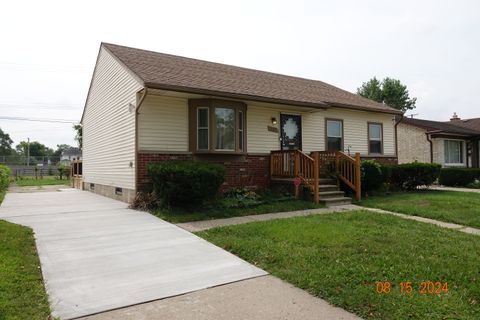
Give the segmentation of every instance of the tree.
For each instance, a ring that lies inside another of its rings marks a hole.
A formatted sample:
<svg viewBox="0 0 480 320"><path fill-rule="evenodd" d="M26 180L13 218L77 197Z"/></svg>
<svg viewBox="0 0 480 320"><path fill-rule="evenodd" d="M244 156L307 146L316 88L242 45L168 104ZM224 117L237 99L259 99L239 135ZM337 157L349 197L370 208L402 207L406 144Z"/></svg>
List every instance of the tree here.
<svg viewBox="0 0 480 320"><path fill-rule="evenodd" d="M408 88L400 82L400 80L390 78L386 78L381 82L374 77L367 82L364 82L361 87L357 88L357 94L370 99L390 106L403 112L414 109L416 106L416 102L417 98L410 98Z"/></svg>
<svg viewBox="0 0 480 320"><path fill-rule="evenodd" d="M39 157L52 156L54 153L54 151L46 146L37 141L34 141L29 143L26 141L22 141L16 146L16 150L19 155L23 156L27 156L28 152L32 157ZM29 148L29 153L28 151Z"/></svg>
<svg viewBox="0 0 480 320"><path fill-rule="evenodd" d="M81 124L77 124L73 126L73 128L76 132L75 139L77 141L78 145L79 148L82 149L83 141L83 129Z"/></svg>
<svg viewBox="0 0 480 320"><path fill-rule="evenodd" d="M5 133L0 127L0 155L3 156L7 156L12 154L12 145L13 141L10 137L9 134Z"/></svg>
<svg viewBox="0 0 480 320"><path fill-rule="evenodd" d="M59 158L63 152L64 151L70 148L71 148L71 146L67 144L59 144L58 146L57 144L57 149L54 151L53 156Z"/></svg>

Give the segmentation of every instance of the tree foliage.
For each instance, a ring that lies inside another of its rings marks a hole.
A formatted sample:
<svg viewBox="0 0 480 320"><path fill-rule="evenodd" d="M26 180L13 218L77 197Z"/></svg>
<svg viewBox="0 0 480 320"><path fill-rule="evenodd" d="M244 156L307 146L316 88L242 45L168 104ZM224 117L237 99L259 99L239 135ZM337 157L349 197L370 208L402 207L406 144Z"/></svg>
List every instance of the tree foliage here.
<svg viewBox="0 0 480 320"><path fill-rule="evenodd" d="M83 141L83 129L81 124L77 124L73 126L73 128L76 132L75 139L77 141L79 149L82 149Z"/></svg>
<svg viewBox="0 0 480 320"><path fill-rule="evenodd" d="M9 134L5 133L0 127L0 155L2 156L6 156L11 155L13 150L12 147L13 141L10 137Z"/></svg>
<svg viewBox="0 0 480 320"><path fill-rule="evenodd" d="M68 149L72 147L71 146L67 144L57 144L57 149L54 151L53 156L58 157L60 157L64 151Z"/></svg>
<svg viewBox="0 0 480 320"><path fill-rule="evenodd" d="M357 94L370 99L387 105L403 112L414 109L416 106L416 102L417 98L410 98L408 88L400 82L400 80L389 78L388 77L380 81L375 77L363 83L361 87L357 88Z"/></svg>
<svg viewBox="0 0 480 320"><path fill-rule="evenodd" d="M43 144L37 141L33 141L29 143L26 141L22 141L16 146L16 150L19 155L23 156L27 156L28 152L28 148L30 156L40 157L45 156L52 156L54 153L54 151Z"/></svg>

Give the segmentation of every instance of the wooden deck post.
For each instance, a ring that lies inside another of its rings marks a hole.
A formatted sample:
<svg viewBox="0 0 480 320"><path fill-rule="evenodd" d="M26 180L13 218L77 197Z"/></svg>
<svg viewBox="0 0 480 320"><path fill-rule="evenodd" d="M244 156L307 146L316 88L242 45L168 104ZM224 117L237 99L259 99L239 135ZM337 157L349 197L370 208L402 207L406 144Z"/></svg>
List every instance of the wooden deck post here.
<svg viewBox="0 0 480 320"><path fill-rule="evenodd" d="M356 199L357 201L361 201L361 164L360 153L357 152L355 155L355 185Z"/></svg>
<svg viewBox="0 0 480 320"><path fill-rule="evenodd" d="M340 172L340 155L339 151L336 151L335 154L335 170L336 174L339 174ZM337 191L340 191L340 180L338 176L337 177Z"/></svg>
<svg viewBox="0 0 480 320"><path fill-rule="evenodd" d="M296 150L294 153L294 175L294 179L299 178L299 171L300 159L300 155ZM299 185L295 185L295 198L298 199L299 199L300 195L300 187Z"/></svg>
<svg viewBox="0 0 480 320"><path fill-rule="evenodd" d="M314 178L313 184L314 182L314 201L317 205L318 204L320 199L319 190L319 164L320 166L319 159L319 154L320 153L316 152L314 154L314 166L313 170Z"/></svg>

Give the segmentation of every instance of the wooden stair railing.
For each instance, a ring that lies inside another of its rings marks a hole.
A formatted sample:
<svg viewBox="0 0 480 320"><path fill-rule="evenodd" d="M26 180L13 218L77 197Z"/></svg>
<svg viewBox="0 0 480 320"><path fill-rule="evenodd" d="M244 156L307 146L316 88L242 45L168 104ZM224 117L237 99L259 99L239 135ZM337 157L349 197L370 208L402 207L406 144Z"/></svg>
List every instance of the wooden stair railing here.
<svg viewBox="0 0 480 320"><path fill-rule="evenodd" d="M329 152L331 151L315 151L308 155L299 150L282 150L280 151L271 151L270 162L270 174L271 178L299 178L302 184L310 190L314 195L314 200L316 204L320 201L319 184L320 172L326 173L328 171L332 171L336 173L337 177L337 188L339 189L341 180L344 183L355 192L355 197L357 201L361 201L361 171L360 166L361 162L359 153L356 153L354 158L341 151ZM298 185L295 190L296 196L298 197L299 191Z"/></svg>
<svg viewBox="0 0 480 320"><path fill-rule="evenodd" d="M341 151L335 151L335 170L337 174L339 180L343 182L355 192L355 197L357 201L361 200L361 166L360 154L356 153L354 158L348 155Z"/></svg>
<svg viewBox="0 0 480 320"><path fill-rule="evenodd" d="M319 203L319 161L318 154L313 154L313 158L299 150L290 150L286 151L282 150L283 151L271 151L270 164L270 174L272 178L299 178L304 185L314 194L314 199L315 203ZM299 197L299 186L296 186L295 191L296 196Z"/></svg>

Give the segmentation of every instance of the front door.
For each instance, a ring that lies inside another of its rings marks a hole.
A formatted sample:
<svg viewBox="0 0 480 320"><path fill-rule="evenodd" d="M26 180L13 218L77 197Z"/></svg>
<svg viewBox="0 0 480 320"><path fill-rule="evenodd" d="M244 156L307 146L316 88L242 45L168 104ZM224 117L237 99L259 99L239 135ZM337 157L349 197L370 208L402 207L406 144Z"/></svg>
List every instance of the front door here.
<svg viewBox="0 0 480 320"><path fill-rule="evenodd" d="M301 139L302 135L301 128L301 115L296 115L280 114L281 138L281 150L302 150L302 143Z"/></svg>

